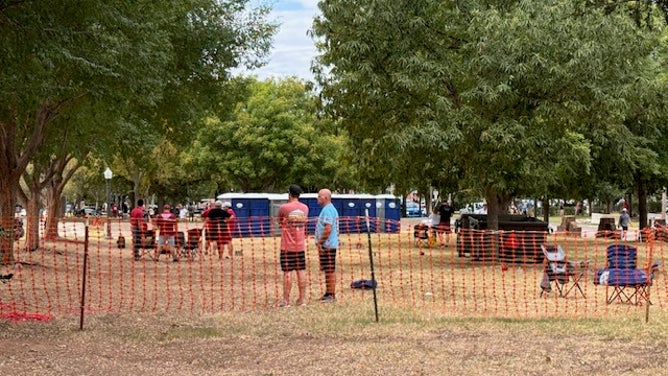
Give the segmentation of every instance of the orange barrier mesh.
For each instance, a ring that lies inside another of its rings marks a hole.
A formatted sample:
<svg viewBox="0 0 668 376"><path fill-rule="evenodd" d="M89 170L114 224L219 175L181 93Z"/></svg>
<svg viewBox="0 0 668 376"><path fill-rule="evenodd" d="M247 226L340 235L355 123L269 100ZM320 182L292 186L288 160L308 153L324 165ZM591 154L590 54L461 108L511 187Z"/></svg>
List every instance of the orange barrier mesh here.
<svg viewBox="0 0 668 376"><path fill-rule="evenodd" d="M641 235L629 230L624 241L618 236L599 236L594 232L570 233L502 232L462 229L458 234L432 235L434 239L423 239L415 234L413 225L387 220L373 219L371 237L379 307L399 307L455 317L535 318L550 317L600 317L626 315L642 315L644 310L630 304L606 303L607 286L594 284L595 271L606 267L606 248L609 244L626 243L638 248L638 266L648 267L654 260L664 263L666 244L664 238L651 231ZM154 245L143 251L139 260L133 258L132 234L127 220L112 219L110 239L106 226L89 227L90 236L84 308L86 312L156 312L179 311L197 314L224 311L266 310L275 307L282 297L282 273L278 262L280 241L273 217L246 221L238 232L248 236L233 238L234 258L220 260L214 250L208 250L203 238L193 258L181 257L177 263L163 253L156 262ZM14 278L0 287L0 317L9 317L17 313L49 315L78 313L81 308L85 223L79 219L63 218L59 225L59 240L44 241L37 252L15 251L16 265L5 266L1 273L14 272ZM341 243L337 259L337 300L342 304L358 304L371 300L371 292L350 289L351 281L370 278L367 232L364 217L341 218ZM541 295L540 283L545 271L540 246L544 244L562 246L570 260L583 268L579 284L582 291L562 297L555 291ZM307 254L308 304L315 304L324 291L324 284L311 234ZM651 286L652 309L664 310L668 299L668 284L662 267ZM180 222L179 231L203 227L202 222ZM125 249L116 246L119 234L126 239Z"/></svg>

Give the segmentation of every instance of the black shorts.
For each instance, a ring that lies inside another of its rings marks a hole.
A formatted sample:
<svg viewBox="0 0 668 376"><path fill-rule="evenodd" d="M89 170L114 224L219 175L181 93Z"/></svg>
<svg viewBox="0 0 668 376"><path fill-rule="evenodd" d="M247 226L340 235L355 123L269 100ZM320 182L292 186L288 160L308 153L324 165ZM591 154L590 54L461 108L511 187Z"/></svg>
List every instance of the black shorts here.
<svg viewBox="0 0 668 376"><path fill-rule="evenodd" d="M291 252L281 251L280 255L280 259L281 271L286 272L300 270L306 270L305 255L305 251Z"/></svg>
<svg viewBox="0 0 668 376"><path fill-rule="evenodd" d="M451 224L448 222L444 222L446 223L439 223L436 227L436 231L439 233L444 233L449 234L452 232L451 229Z"/></svg>
<svg viewBox="0 0 668 376"><path fill-rule="evenodd" d="M320 270L324 272L334 272L336 263L336 253L337 249L329 248L324 248L320 251L319 256L320 266Z"/></svg>

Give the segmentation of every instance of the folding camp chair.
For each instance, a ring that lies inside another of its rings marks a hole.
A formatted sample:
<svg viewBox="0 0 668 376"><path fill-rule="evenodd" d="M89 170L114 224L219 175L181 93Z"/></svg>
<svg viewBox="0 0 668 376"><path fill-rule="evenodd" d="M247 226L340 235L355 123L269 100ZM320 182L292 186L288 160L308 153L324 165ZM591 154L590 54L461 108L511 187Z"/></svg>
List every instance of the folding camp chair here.
<svg viewBox="0 0 668 376"><path fill-rule="evenodd" d="M151 258L155 258L154 253L156 249L156 238L155 231L151 230L144 230L146 231L133 232L133 249L135 253L135 260L139 260L144 256L148 254Z"/></svg>
<svg viewBox="0 0 668 376"><path fill-rule="evenodd" d="M195 228L187 230L187 241L184 232L178 232L176 239L177 247L179 250L179 256L186 258L190 260L194 260L197 255L197 251L199 250L201 240L202 232L202 228Z"/></svg>
<svg viewBox="0 0 668 376"><path fill-rule="evenodd" d="M660 265L660 262L651 263L646 269L637 269L637 248L624 244L613 244L608 246L606 250L607 264L607 268L596 271L596 277L594 283L606 286L606 303L609 304L616 300L622 303L639 305L644 302L651 304L649 297L649 288L653 282L654 276ZM611 293L608 288L612 288Z"/></svg>
<svg viewBox="0 0 668 376"><path fill-rule="evenodd" d="M567 260L566 254L561 245L555 245L551 246L541 245L541 249L544 256L544 271L541 283L541 296L551 291L553 284L556 288L560 297L567 297L570 292L574 290L580 293L581 297L585 297L584 293L580 285L581 280L585 273L587 263L583 261L575 262Z"/></svg>

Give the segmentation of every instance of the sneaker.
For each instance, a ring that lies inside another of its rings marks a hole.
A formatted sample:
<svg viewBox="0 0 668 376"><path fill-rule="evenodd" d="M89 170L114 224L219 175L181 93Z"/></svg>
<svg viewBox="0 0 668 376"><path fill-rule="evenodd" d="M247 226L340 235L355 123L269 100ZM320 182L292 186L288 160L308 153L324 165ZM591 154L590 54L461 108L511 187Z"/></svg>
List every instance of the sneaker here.
<svg viewBox="0 0 668 376"><path fill-rule="evenodd" d="M304 301L302 300L297 300L296 302L296 306L302 306L306 305Z"/></svg>
<svg viewBox="0 0 668 376"><path fill-rule="evenodd" d="M323 296L320 300L321 303L328 303L335 302L336 300L335 295L327 293L328 294L323 295Z"/></svg>
<svg viewBox="0 0 668 376"><path fill-rule="evenodd" d="M286 308L290 307L290 304L289 303L285 301L281 301L280 303L279 301L278 307L281 308Z"/></svg>

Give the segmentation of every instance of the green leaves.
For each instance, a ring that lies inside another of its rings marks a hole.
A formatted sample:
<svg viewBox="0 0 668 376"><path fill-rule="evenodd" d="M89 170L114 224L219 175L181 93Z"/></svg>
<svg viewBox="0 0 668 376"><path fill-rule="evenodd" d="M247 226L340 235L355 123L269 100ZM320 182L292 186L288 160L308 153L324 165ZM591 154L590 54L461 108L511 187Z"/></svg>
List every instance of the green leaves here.
<svg viewBox="0 0 668 376"><path fill-rule="evenodd" d="M410 181L438 185L447 174L460 174L456 183L445 188L452 191L471 188L498 198L507 194L540 195L570 178L590 171L596 140L590 137L596 134L605 139L615 125L623 126L637 95L629 90L629 85L642 79L648 59L656 51L659 33L638 29L626 14L581 7L575 2L555 0L539 1L387 2L327 0L320 3L323 16L315 20L313 30L320 43L319 70L323 92L325 109L339 118L343 127L349 131L355 149L360 151L370 143L376 145L373 150L390 150L371 159L354 152L356 161L387 173L388 179L406 179L406 171L413 171ZM410 169L417 164L434 166L430 169ZM627 142L641 145L626 135ZM632 155L644 155L636 150Z"/></svg>
<svg viewBox="0 0 668 376"><path fill-rule="evenodd" d="M328 121L317 118L314 109L315 98L305 87L303 83L294 79L259 81L249 79L235 90L249 92L248 96L239 98L230 116L209 119L199 135L197 144L191 152L196 156L197 164L221 177L224 189L234 189L247 192L258 191L282 191L291 183L296 182L305 187L333 186L332 182L340 181L340 156L343 146L341 137L334 135Z"/></svg>

